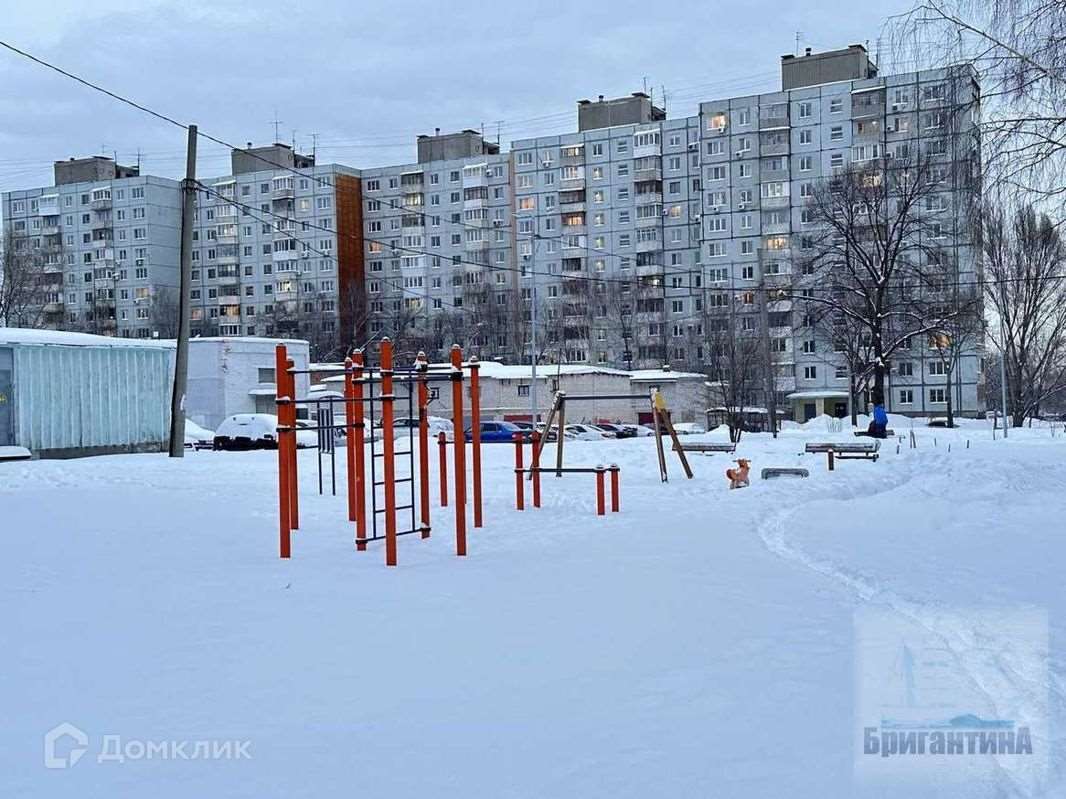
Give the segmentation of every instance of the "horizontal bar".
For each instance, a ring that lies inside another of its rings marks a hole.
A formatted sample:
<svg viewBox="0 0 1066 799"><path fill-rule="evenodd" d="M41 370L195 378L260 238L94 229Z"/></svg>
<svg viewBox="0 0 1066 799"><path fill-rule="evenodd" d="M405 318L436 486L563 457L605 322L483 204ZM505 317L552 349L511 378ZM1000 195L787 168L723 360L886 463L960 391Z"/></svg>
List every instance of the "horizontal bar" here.
<svg viewBox="0 0 1066 799"><path fill-rule="evenodd" d="M600 468L592 467L564 467L560 469L549 467L525 468L524 469L514 468L515 473L594 473L603 472L620 471L619 467L605 467Z"/></svg>
<svg viewBox="0 0 1066 799"><path fill-rule="evenodd" d="M398 506L393 510L398 511L410 509L414 507L411 503L407 505ZM382 508L375 511L376 514L382 514L386 512L386 508Z"/></svg>
<svg viewBox="0 0 1066 799"><path fill-rule="evenodd" d="M395 478L393 483L403 483L412 481L412 477L407 477L403 478ZM373 486L381 486L385 485L385 481L376 481Z"/></svg>
<svg viewBox="0 0 1066 799"><path fill-rule="evenodd" d="M595 394L583 395L577 395L561 394L560 399L567 401L583 401L606 400L623 400L627 399L638 400L646 400L650 401L650 394L617 394L599 395Z"/></svg>

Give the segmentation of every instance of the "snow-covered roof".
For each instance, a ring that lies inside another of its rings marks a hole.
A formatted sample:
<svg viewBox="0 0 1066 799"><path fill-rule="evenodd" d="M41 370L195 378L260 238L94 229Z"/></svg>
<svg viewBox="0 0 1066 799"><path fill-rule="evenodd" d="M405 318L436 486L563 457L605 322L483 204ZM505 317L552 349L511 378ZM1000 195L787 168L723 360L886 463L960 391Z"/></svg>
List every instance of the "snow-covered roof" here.
<svg viewBox="0 0 1066 799"><path fill-rule="evenodd" d="M579 364L540 364L537 368L537 378L538 382L551 380L558 376L587 375L604 375L628 378L631 373L611 368ZM493 361L481 361L479 376L484 379L509 380L532 380L532 367L527 364L504 364ZM341 382L345 379L342 374L323 378L322 383ZM431 364L438 369L448 364Z"/></svg>
<svg viewBox="0 0 1066 799"><path fill-rule="evenodd" d="M653 369L647 369L643 370L638 370L628 373L632 380L639 382L649 382L672 381L683 379L694 379L705 380L706 376L702 373L684 372L680 372L671 370Z"/></svg>
<svg viewBox="0 0 1066 799"><path fill-rule="evenodd" d="M849 396L847 391L834 389L822 389L820 390L806 390L791 393L787 395L787 399L817 399L840 398L846 398Z"/></svg>
<svg viewBox="0 0 1066 799"><path fill-rule="evenodd" d="M135 347L172 349L176 345L173 340L112 337L85 333L21 328L0 328L0 344L53 345L111 347Z"/></svg>
<svg viewBox="0 0 1066 799"><path fill-rule="evenodd" d="M309 347L307 340L248 336L198 336L190 339L190 342L211 342L234 343L267 344L272 345L283 344L287 346L299 346L301 345ZM174 340L170 340L172 345Z"/></svg>

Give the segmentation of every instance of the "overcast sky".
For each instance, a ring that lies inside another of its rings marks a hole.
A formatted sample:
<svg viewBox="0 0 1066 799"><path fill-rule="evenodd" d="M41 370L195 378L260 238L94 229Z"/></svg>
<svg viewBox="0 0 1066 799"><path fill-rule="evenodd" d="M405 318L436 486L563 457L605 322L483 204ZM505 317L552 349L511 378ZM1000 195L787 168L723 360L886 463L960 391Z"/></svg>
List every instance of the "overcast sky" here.
<svg viewBox="0 0 1066 799"><path fill-rule="evenodd" d="M359 2L335 0L233 2L226 0L48 0L6 0L0 38L231 143L265 144L274 138L273 120L280 119L281 139L308 151L317 132L319 159L361 167L413 161L415 135L484 125L487 137L500 136L505 148L511 140L575 130L575 100L600 94L615 96L650 87L659 103L663 85L670 117L692 114L698 101L778 89L780 56L800 46L823 50L866 41L874 51L886 17L909 8L909 0L790 2L763 0L733 3L596 0L564 4L545 2ZM145 173L180 177L184 150L183 132L0 49L0 190L50 184L53 159L117 152L122 162L135 162L139 148ZM227 173L228 152L201 144L200 177Z"/></svg>

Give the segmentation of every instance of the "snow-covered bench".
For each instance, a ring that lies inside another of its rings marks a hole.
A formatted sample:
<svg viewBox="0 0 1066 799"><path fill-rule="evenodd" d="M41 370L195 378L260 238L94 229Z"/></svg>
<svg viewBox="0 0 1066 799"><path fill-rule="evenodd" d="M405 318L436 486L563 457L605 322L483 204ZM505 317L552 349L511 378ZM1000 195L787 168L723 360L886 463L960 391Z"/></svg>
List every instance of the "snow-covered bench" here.
<svg viewBox="0 0 1066 799"><path fill-rule="evenodd" d="M680 450L687 452L696 452L705 454L722 453L731 454L735 453L736 444L731 442L710 443L702 442L694 442L692 443L681 443ZM679 448L676 444L672 447L676 452Z"/></svg>
<svg viewBox="0 0 1066 799"><path fill-rule="evenodd" d="M887 428L885 432L886 438L890 438L895 437L895 433L893 429ZM860 430L854 432L854 436L859 437L868 437L868 432Z"/></svg>
<svg viewBox="0 0 1066 799"><path fill-rule="evenodd" d="M807 469L803 468L779 467L768 467L761 470L761 478L765 480L780 477L786 477L805 478L809 477L809 473Z"/></svg>
<svg viewBox="0 0 1066 799"><path fill-rule="evenodd" d="M805 453L823 453L827 454L829 470L834 470L834 459L869 459L874 461L878 459L881 442L878 438L867 442L813 442L805 445Z"/></svg>

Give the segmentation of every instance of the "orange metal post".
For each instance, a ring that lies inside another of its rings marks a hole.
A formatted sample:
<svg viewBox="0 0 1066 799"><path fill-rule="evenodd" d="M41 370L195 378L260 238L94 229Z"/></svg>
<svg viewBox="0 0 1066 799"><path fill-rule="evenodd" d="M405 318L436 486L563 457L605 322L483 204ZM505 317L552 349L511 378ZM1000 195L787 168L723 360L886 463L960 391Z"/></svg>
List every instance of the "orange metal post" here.
<svg viewBox="0 0 1066 799"><path fill-rule="evenodd" d="M463 422L463 390L462 351L458 344L454 344L451 350L453 410L454 438L455 498L456 533L456 551L458 556L466 556L466 521L465 512L466 494L465 441Z"/></svg>
<svg viewBox="0 0 1066 799"><path fill-rule="evenodd" d="M366 551L366 546L365 473L365 416L363 408L363 386L362 382L364 361L364 353L358 349L353 354L353 410L357 415L355 433L355 481L356 503L356 545L358 551Z"/></svg>
<svg viewBox="0 0 1066 799"><path fill-rule="evenodd" d="M299 527L299 487L297 465L296 407L295 401L296 397L295 376L290 370L295 368L293 359L287 357L286 362L285 376L286 392L291 401L286 405L287 411L286 426L290 429L287 434L289 442L288 450L290 503L290 510L291 528L296 531Z"/></svg>
<svg viewBox="0 0 1066 799"><path fill-rule="evenodd" d="M446 435L443 431L439 433L437 438L439 447L439 469L440 491L440 505L447 508L448 502L447 473L446 440Z"/></svg>
<svg viewBox="0 0 1066 799"><path fill-rule="evenodd" d="M611 464L610 469L611 477L612 512L620 512L620 467L616 464Z"/></svg>
<svg viewBox="0 0 1066 799"><path fill-rule="evenodd" d="M515 447L515 475L516 497L516 510L524 510L524 483L523 460L522 443L523 445L523 433L516 432L513 436Z"/></svg>
<svg viewBox="0 0 1066 799"><path fill-rule="evenodd" d="M479 364L476 358L472 358L469 364L470 374L470 381L472 432L472 451L473 509L473 524L475 528L482 528L482 488L481 455L480 412L479 377Z"/></svg>
<svg viewBox="0 0 1066 799"><path fill-rule="evenodd" d="M429 396L427 378L428 361L424 352L419 352L415 364L418 369L418 394L417 398L419 411L419 481L422 531L421 537L427 539L430 535L430 516L428 430L428 410Z"/></svg>
<svg viewBox="0 0 1066 799"><path fill-rule="evenodd" d="M352 361L350 357L345 359L344 389L345 407L346 437L347 490L348 506L348 517L351 522L356 521L355 454L355 409L353 400Z"/></svg>
<svg viewBox="0 0 1066 799"><path fill-rule="evenodd" d="M291 539L288 476L289 476L285 446L281 435L278 435L279 535L279 553L281 558L291 558ZM277 413L279 421L283 418L283 385L277 377L283 373L287 357L285 345L276 345L276 391Z"/></svg>
<svg viewBox="0 0 1066 799"><path fill-rule="evenodd" d="M605 515L605 470L603 466L596 466L596 511L597 515Z"/></svg>
<svg viewBox="0 0 1066 799"><path fill-rule="evenodd" d="M540 439L541 433L535 430L532 434L532 441L533 445L531 458L532 478L532 500L534 509L541 507L540 478L540 472L538 471L540 463Z"/></svg>
<svg viewBox="0 0 1066 799"><path fill-rule="evenodd" d="M382 421L383 486L385 506L386 548L386 565L395 566L397 562L397 546L394 443L393 372L392 341L386 337L381 340L380 358Z"/></svg>

